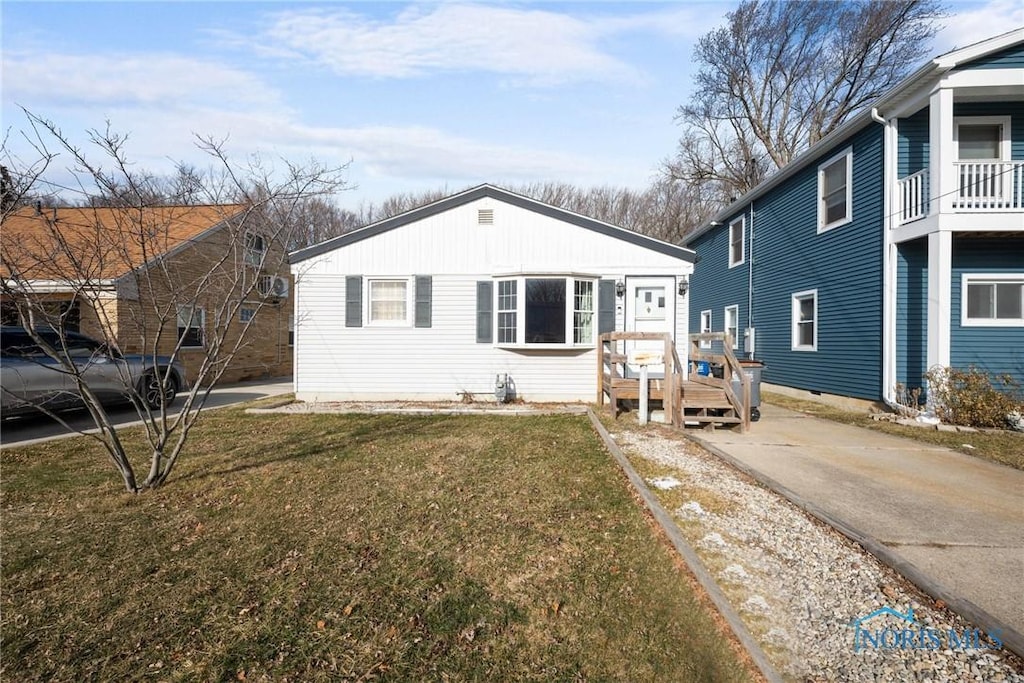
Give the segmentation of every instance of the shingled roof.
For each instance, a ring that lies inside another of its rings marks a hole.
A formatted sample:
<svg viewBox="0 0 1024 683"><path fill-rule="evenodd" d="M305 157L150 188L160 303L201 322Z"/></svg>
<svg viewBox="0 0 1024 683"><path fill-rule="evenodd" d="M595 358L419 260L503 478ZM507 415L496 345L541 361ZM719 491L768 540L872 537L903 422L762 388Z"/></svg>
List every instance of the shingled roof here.
<svg viewBox="0 0 1024 683"><path fill-rule="evenodd" d="M243 205L178 206L161 206L138 208L98 208L86 207L46 208L24 207L5 217L0 228L0 276L7 278L16 273L19 278L29 280L63 280L85 276L92 280L114 280L203 236L245 210Z"/></svg>

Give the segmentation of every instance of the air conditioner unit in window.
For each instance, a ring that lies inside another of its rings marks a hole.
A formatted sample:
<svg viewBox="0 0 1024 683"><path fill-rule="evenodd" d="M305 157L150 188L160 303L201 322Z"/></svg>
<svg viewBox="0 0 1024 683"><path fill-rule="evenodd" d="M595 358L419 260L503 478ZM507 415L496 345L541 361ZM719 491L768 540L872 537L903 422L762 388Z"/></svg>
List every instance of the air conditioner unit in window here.
<svg viewBox="0 0 1024 683"><path fill-rule="evenodd" d="M279 276L271 276L261 276L257 284L257 289L262 296L275 299L287 298L289 293L289 282L288 278Z"/></svg>

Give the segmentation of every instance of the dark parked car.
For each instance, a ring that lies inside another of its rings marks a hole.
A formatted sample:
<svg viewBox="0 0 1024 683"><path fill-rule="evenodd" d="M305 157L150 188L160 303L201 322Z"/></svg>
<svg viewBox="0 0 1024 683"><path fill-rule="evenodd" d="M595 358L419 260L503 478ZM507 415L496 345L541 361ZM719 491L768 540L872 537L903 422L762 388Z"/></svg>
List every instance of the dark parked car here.
<svg viewBox="0 0 1024 683"><path fill-rule="evenodd" d="M170 370L164 393L167 404L171 403L179 391L187 389L184 368L176 359L173 363L170 358L139 355L124 355L99 341L75 332L65 332L66 354L73 361L91 391L105 404L129 401L133 390L151 408L159 408L161 400L161 389L158 375ZM37 406L53 411L83 406L74 377L61 370L61 364L47 355L24 328L4 326L0 330L2 353L0 360L0 412L4 418L19 415L38 412ZM60 353L65 353L61 338L54 330L37 330L39 336Z"/></svg>

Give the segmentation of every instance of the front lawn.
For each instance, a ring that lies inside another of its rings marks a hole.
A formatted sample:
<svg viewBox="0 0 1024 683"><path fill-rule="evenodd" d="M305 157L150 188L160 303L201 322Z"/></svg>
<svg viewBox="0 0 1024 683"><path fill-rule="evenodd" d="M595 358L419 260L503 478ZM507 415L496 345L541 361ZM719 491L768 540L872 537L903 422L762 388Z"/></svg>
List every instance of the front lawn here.
<svg viewBox="0 0 1024 683"><path fill-rule="evenodd" d="M0 677L4 680L272 680L361 679L422 680L749 680L752 676L666 545L658 538L584 417L248 415L234 409L207 413L194 432L189 453L164 489L135 496L125 494L101 450L84 438L2 451L2 651ZM141 453L138 435L128 438Z"/></svg>

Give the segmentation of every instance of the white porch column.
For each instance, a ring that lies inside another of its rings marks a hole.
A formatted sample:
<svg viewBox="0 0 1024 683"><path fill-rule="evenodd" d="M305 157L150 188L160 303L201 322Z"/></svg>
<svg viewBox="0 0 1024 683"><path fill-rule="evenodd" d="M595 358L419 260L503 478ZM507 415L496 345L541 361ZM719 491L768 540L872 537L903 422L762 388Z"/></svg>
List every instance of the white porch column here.
<svg viewBox="0 0 1024 683"><path fill-rule="evenodd" d="M952 232L940 231L928 234L928 293L927 316L927 368L931 369L935 365L950 366L951 331L951 273L952 251Z"/></svg>
<svg viewBox="0 0 1024 683"><path fill-rule="evenodd" d="M940 87L931 94L929 104L929 137L930 149L929 154L931 214L952 212L954 194L957 188L957 180L953 163L956 158L956 151L953 144L953 89Z"/></svg>

